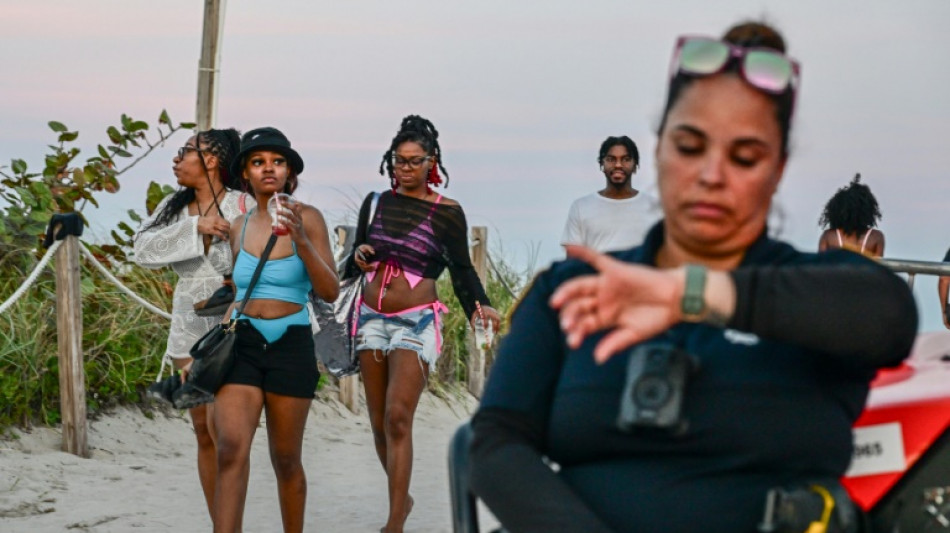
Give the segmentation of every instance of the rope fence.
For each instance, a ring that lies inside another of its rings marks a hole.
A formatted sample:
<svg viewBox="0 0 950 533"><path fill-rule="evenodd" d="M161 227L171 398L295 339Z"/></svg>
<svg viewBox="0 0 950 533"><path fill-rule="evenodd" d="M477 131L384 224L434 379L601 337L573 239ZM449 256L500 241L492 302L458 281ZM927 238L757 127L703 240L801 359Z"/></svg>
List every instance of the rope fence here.
<svg viewBox="0 0 950 533"><path fill-rule="evenodd" d="M118 279L103 265L98 260L86 246L81 246L80 250L83 256L92 263L101 274L134 301L148 310L166 319L171 320L171 315L141 297L127 287Z"/></svg>
<svg viewBox="0 0 950 533"><path fill-rule="evenodd" d="M49 249L24 282L3 304L0 304L0 314L2 314L14 304L35 282L39 275L49 262L59 247L62 245L63 241L57 240Z"/></svg>

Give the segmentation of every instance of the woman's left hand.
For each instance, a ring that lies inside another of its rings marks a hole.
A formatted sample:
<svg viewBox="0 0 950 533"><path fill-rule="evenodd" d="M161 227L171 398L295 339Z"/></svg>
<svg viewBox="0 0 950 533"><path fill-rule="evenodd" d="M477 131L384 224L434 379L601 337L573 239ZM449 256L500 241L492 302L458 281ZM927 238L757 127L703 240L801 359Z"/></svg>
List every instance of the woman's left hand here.
<svg viewBox="0 0 950 533"><path fill-rule="evenodd" d="M597 270L596 274L575 277L563 283L552 295L550 305L559 312L561 327L567 335L567 343L574 348L579 347L584 338L598 331L613 328L594 348L594 359L601 363L625 348L649 338L667 329L680 320L678 303L683 291L684 275L681 268L678 274L673 270L664 270L621 262L605 254L580 246L567 246L568 255L585 261Z"/></svg>
<svg viewBox="0 0 950 533"><path fill-rule="evenodd" d="M282 208L278 217L279 223L287 227L290 236L293 241L299 244L308 238L303 223L303 204L295 201L292 205Z"/></svg>
<svg viewBox="0 0 950 533"><path fill-rule="evenodd" d="M481 314L485 320L491 323L492 332L496 333L499 331L501 320L500 314L492 306L481 306ZM471 316L470 323L474 330L476 325L476 320L480 318L479 310L476 310Z"/></svg>

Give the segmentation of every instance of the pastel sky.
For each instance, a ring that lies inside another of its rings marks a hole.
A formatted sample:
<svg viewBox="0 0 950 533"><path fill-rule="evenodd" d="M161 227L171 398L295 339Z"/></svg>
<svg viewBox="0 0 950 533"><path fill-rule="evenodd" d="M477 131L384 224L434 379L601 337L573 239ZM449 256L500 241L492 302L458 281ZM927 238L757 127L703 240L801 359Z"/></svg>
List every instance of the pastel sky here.
<svg viewBox="0 0 950 533"><path fill-rule="evenodd" d="M802 249L814 249L820 232L816 222L826 200L858 171L881 203L888 258L940 260L950 244L945 220L950 193L950 53L950 3L945 0L796 0L673 0L665 2L617 0L543 1L481 0L477 2L410 0L344 2L229 0L226 6L217 124L245 130L265 124L283 129L307 162L299 196L323 210L331 224L353 222L352 207L367 191L387 187L376 168L403 115L414 113L428 117L438 126L451 181L445 193L463 203L470 225L488 225L491 253L523 269L537 269L562 256L558 241L571 200L603 186L595 159L599 143L608 135L628 134L639 144L643 161L634 182L650 194L656 190L653 154L656 129L664 98L668 59L679 34L717 35L739 19L764 18L782 30L803 72L793 134L792 154L776 203L785 215L782 236ZM0 166L17 156L37 168L53 135L45 124L55 119L80 132L79 144L89 155L122 113L153 122L164 107L178 121L193 120L203 12L201 0L20 0L0 0ZM182 134L126 175L119 193L94 215L93 234L103 235L128 208L144 209L144 189L151 180L174 185L170 159L186 137ZM926 331L940 328L934 277L921 277L914 286Z"/></svg>

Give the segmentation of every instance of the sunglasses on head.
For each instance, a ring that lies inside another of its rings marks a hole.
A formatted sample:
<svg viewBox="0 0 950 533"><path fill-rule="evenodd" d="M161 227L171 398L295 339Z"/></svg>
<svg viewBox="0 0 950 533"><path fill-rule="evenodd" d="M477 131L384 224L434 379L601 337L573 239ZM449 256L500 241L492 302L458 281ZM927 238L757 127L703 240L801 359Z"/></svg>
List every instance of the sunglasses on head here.
<svg viewBox="0 0 950 533"><path fill-rule="evenodd" d="M744 80L754 87L770 94L781 94L790 88L794 91L798 85L800 74L800 66L796 61L773 49L761 47L743 47L712 38L692 36L682 36L678 38L670 69L672 78L678 73L700 76L712 75L724 71L732 58L738 58L740 67L739 71Z"/></svg>

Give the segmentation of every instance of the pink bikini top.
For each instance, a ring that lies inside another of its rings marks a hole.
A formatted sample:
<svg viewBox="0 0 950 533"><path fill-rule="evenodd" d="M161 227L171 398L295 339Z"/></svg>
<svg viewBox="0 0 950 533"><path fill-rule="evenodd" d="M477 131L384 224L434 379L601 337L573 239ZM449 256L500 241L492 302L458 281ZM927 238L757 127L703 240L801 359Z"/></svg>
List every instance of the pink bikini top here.
<svg viewBox="0 0 950 533"><path fill-rule="evenodd" d="M433 203L425 219L403 236L396 237L387 234L382 228L382 218L381 209L378 209L370 228L371 241L376 241L373 246L378 256L385 258L380 261L384 264L382 289L379 294L377 308L381 308L385 291L393 279L403 275L412 290L424 279L425 264L419 264L419 257L429 257L431 253L441 254L441 245L436 236L432 221L432 216L443 197L440 193ZM372 282L379 270L374 270L365 274L367 282Z"/></svg>

